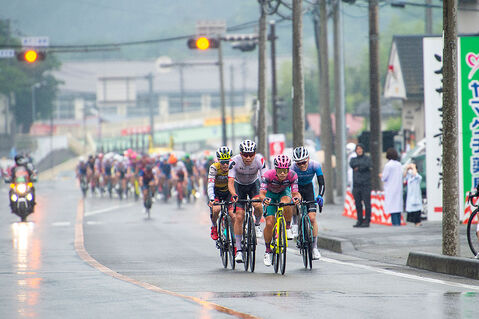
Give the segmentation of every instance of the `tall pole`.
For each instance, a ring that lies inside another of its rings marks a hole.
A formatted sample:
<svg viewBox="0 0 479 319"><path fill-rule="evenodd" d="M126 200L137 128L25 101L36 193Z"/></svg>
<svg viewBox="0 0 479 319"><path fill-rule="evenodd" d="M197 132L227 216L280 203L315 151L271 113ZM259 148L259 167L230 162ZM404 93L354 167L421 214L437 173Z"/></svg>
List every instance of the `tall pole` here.
<svg viewBox="0 0 479 319"><path fill-rule="evenodd" d="M432 10L431 3L432 5L432 0L426 0L425 17L425 33L428 34L432 34Z"/></svg>
<svg viewBox="0 0 479 319"><path fill-rule="evenodd" d="M459 201L458 197L459 191L459 180L458 176L459 168L458 164L459 160L458 155L458 138L457 85L457 0L443 0L443 32L444 36L443 59L443 84L444 89L443 94L443 149L442 159L443 171L443 215L442 223L443 231L443 244L442 251L444 255L457 256L459 252L458 227Z"/></svg>
<svg viewBox="0 0 479 319"><path fill-rule="evenodd" d="M345 123L346 117L344 101L344 65L342 27L341 0L336 0L334 7L333 23L334 27L334 69L335 73L334 78L334 85L336 112L335 120L336 128L335 140L336 147L335 151L336 155L336 166L337 186L336 188L338 196L344 196L345 192L345 188L347 184L346 177L347 166L345 153L346 137L346 130Z"/></svg>
<svg viewBox="0 0 479 319"><path fill-rule="evenodd" d="M31 87L32 93L31 91L32 99L32 123L33 125L36 119L36 112L35 95L35 89L37 85L37 83L36 83Z"/></svg>
<svg viewBox="0 0 479 319"><path fill-rule="evenodd" d="M303 23L302 0L293 0L293 58L293 71L292 69L293 90L293 147L298 147L304 145L305 116L304 103L304 89L303 66L303 58L302 35Z"/></svg>
<svg viewBox="0 0 479 319"><path fill-rule="evenodd" d="M151 147L154 147L154 130L155 132L154 125L154 121L153 102L153 74L151 73L149 74L148 74L146 78L147 78L149 85L149 113L150 127L150 131Z"/></svg>
<svg viewBox="0 0 479 319"><path fill-rule="evenodd" d="M184 103L184 66L180 64L179 68L180 82L180 112L183 113L184 111L185 104Z"/></svg>
<svg viewBox="0 0 479 319"><path fill-rule="evenodd" d="M275 22L273 19L270 23L270 31L271 53L271 63L272 85L272 130L274 134L278 134L278 126L277 119L278 121L277 106L277 95L276 72L276 55L275 42L276 38L275 31Z"/></svg>
<svg viewBox="0 0 479 319"><path fill-rule="evenodd" d="M369 0L369 47L370 69L370 151L372 163L371 178L371 185L373 190L380 190L380 182L379 175L381 167L382 144L381 123L379 73L379 34L378 11L378 0Z"/></svg>
<svg viewBox="0 0 479 319"><path fill-rule="evenodd" d="M223 66L222 45L222 41L218 40L219 44L218 49L218 64L219 68L220 86L221 108L222 131L222 145L227 145L226 119L225 112L225 102L224 81Z"/></svg>
<svg viewBox="0 0 479 319"><path fill-rule="evenodd" d="M325 174L325 182L326 186L325 195L325 203L334 203L333 186L333 177L332 162L331 158L333 150L332 149L332 128L330 108L330 94L329 71L328 40L327 27L328 17L326 0L319 0L319 17L320 27L319 34L319 54L320 58L319 63L320 79L319 84L320 99L321 131L321 142L324 155L324 161L323 165L324 171L329 173Z"/></svg>
<svg viewBox="0 0 479 319"><path fill-rule="evenodd" d="M259 39L258 48L259 54L258 87L258 100L259 104L257 133L258 135L258 151L264 156L268 159L267 148L267 144L266 137L267 133L266 120L266 14L261 7L261 12L259 22Z"/></svg>
<svg viewBox="0 0 479 319"><path fill-rule="evenodd" d="M230 66L230 101L231 131L231 145L233 148L235 141L235 126L234 119L235 121L234 108L235 103L234 98L234 93L235 95L234 88L234 66L232 63Z"/></svg>

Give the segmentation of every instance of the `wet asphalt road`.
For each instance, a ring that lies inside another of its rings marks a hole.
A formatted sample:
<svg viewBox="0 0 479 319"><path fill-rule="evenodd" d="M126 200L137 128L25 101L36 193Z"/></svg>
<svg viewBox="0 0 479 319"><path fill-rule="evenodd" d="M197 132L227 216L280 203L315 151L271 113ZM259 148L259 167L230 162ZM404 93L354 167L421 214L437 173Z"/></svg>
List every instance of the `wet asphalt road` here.
<svg viewBox="0 0 479 319"><path fill-rule="evenodd" d="M425 272L394 264L381 263L354 256L341 255L324 251L322 260L315 262L312 270L305 270L300 256L294 247L288 251L287 267L285 277L262 265L264 245L261 239L257 251L256 271L245 273L241 264L235 270L223 269L218 252L209 236L209 211L200 203L178 210L174 205L154 204L151 219L147 219L139 202L89 198L82 202L75 181L66 179L55 182L42 182L37 185L38 206L29 223L19 223L17 217L9 213L5 184L1 186L0 230L0 318L212 318L250 315L267 318L477 318L479 311L479 282L462 278ZM83 236L77 236L75 249L75 228L78 216L83 217ZM79 245L84 236L84 251L92 257L90 261L96 268L85 261Z"/></svg>

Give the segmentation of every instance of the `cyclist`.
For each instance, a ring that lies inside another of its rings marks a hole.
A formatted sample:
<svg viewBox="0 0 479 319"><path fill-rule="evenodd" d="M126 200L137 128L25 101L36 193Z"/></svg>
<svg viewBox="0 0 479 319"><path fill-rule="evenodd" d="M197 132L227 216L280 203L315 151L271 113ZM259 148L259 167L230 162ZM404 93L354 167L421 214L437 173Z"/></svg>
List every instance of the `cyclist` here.
<svg viewBox="0 0 479 319"><path fill-rule="evenodd" d="M288 156L282 154L274 157L274 169L271 169L265 172L262 180L260 192L260 197L265 205L269 205L271 203L291 203L292 200L295 204L298 204L301 197L300 193L298 191L298 175L292 170L290 170L291 162ZM272 206L267 206L264 214L266 219L266 224L264 230L264 238L266 249L264 256L264 264L267 266L271 266L271 256L272 252L270 246L272 238L272 234L276 219L275 220L276 207ZM292 211L292 207L284 207L284 215L287 226L291 224Z"/></svg>
<svg viewBox="0 0 479 319"><path fill-rule="evenodd" d="M211 218L212 223L211 232L211 237L213 240L217 240L218 236L216 224L218 216L220 210L220 206L213 206L215 201L230 201L230 194L228 190L228 178L229 164L232 154L232 150L225 146L221 146L216 152L216 156L219 161L210 165L208 175L208 196L209 200L208 205L211 209L212 213Z"/></svg>
<svg viewBox="0 0 479 319"><path fill-rule="evenodd" d="M230 163L228 177L228 188L232 197L232 201L235 202L239 199L245 199L249 196L251 200L259 197L260 181L266 168L264 159L260 154L256 154L256 143L250 140L243 140L239 146L240 154L233 157ZM243 229L243 223L245 214L244 209L244 203L238 203L235 217L234 230L237 250L235 256L235 261L239 263L243 263L243 258L241 249L241 245ZM257 237L262 237L260 225L262 210L261 203L253 203L255 218L255 226Z"/></svg>
<svg viewBox="0 0 479 319"><path fill-rule="evenodd" d="M96 158L94 164L94 185L101 191L99 192L103 192L103 187L104 185L100 183L100 178L102 174L103 160L103 153L99 153Z"/></svg>
<svg viewBox="0 0 479 319"><path fill-rule="evenodd" d="M171 154L168 163L171 164L171 175L173 182L173 186L174 184L177 190L177 191L181 191L182 193L179 198L183 199L184 195L184 190L186 189L188 178L188 173L184 164L182 161L178 161L177 157L173 154Z"/></svg>
<svg viewBox="0 0 479 319"><path fill-rule="evenodd" d="M325 189L324 178L320 163L310 159L308 150L305 147L301 146L293 149L293 159L294 163L291 168L298 176L298 184L299 192L305 201L311 201L315 200L322 208L323 202L323 197ZM318 224L316 220L316 205L310 204L308 207L308 211L312 226L313 226L313 260L318 260L321 256L317 246ZM319 187L319 195L315 198L314 193L313 180L316 175Z"/></svg>
<svg viewBox="0 0 479 319"><path fill-rule="evenodd" d="M76 176L78 179L79 183L81 183L81 180L83 176L87 182L88 181L87 174L88 164L85 159L84 157L80 157L76 169Z"/></svg>
<svg viewBox="0 0 479 319"><path fill-rule="evenodd" d="M196 190L196 182L195 178L197 174L196 173L196 167L194 162L191 158L189 154L186 154L183 161L185 165L188 175L188 188L187 192L188 194L187 199L189 203L190 199L190 195L195 196Z"/></svg>
<svg viewBox="0 0 479 319"><path fill-rule="evenodd" d="M152 193L152 199L154 196L154 192L155 188L158 184L158 180L155 174L154 174L152 165L149 164L139 171L139 183L143 193L143 200L146 201L148 193L148 188L149 186Z"/></svg>
<svg viewBox="0 0 479 319"><path fill-rule="evenodd" d="M126 187L127 189L127 176L128 166L125 159L123 158L119 155L116 162L114 166L115 175L117 186L121 188L122 192L126 193L127 195Z"/></svg>

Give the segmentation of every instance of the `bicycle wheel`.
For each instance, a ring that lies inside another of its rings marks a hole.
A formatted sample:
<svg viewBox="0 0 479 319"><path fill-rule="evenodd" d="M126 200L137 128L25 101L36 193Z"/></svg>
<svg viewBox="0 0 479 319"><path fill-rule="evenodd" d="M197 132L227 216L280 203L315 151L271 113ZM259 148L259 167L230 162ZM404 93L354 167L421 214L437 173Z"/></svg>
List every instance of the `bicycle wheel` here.
<svg viewBox="0 0 479 319"><path fill-rule="evenodd" d="M298 231L298 235L297 239L298 243L298 247L302 256L304 267L307 268L308 261L308 257L306 249L305 234L306 233L304 227L305 222L304 221L304 216L299 219Z"/></svg>
<svg viewBox="0 0 479 319"><path fill-rule="evenodd" d="M287 249L286 238L286 227L284 219L282 219L279 226L280 230L278 235L279 235L278 239L279 247L279 257L278 255L281 273L283 275L284 275L286 267L286 253Z"/></svg>
<svg viewBox="0 0 479 319"><path fill-rule="evenodd" d="M277 273L279 269L279 247L278 243L279 239L278 237L279 229L278 231L279 226L278 222L274 225L272 239L271 245L273 246L272 249L272 265L273 263L275 273Z"/></svg>
<svg viewBox="0 0 479 319"><path fill-rule="evenodd" d="M468 221L467 228L467 238L469 246L474 256L478 256L477 255L479 251L479 239L477 233L477 223L479 222L479 218L478 213L479 209L475 209L471 214L471 215Z"/></svg>
<svg viewBox="0 0 479 319"><path fill-rule="evenodd" d="M250 252L249 248L250 236L249 220L248 213L246 213L243 225L243 239L242 244L243 258L244 270L248 272L249 264Z"/></svg>
<svg viewBox="0 0 479 319"><path fill-rule="evenodd" d="M254 273L255 267L255 263L256 243L256 235L255 226L252 218L249 218L249 242L248 246L249 262L250 271Z"/></svg>
<svg viewBox="0 0 479 319"><path fill-rule="evenodd" d="M233 233L234 234L232 222L231 223L231 219L228 215L227 220L227 228L226 226L227 234L227 242L230 264L231 269L235 270L235 256L234 237Z"/></svg>
<svg viewBox="0 0 479 319"><path fill-rule="evenodd" d="M227 220L225 215L221 215L219 220L217 224L219 225L217 227L219 236L218 243L218 247L220 251L220 256L224 268L227 268L228 264L228 260L227 239Z"/></svg>
<svg viewBox="0 0 479 319"><path fill-rule="evenodd" d="M304 231L303 236L305 245L304 246L304 253L303 260L305 263L305 268L308 268L308 264L310 269L312 269L312 256L313 244L312 227L310 219L308 215L306 215L304 219Z"/></svg>

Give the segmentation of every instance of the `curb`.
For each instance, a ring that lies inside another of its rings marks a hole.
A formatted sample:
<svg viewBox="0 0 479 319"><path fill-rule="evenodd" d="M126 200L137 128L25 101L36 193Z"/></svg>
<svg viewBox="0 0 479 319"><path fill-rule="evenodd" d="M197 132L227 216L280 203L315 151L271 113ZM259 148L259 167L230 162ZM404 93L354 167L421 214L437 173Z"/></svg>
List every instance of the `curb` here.
<svg viewBox="0 0 479 319"><path fill-rule="evenodd" d="M436 254L419 252L410 252L408 257L407 264L408 266L435 272L465 277L473 279L479 279L479 260L472 259L468 258L448 256Z"/></svg>
<svg viewBox="0 0 479 319"><path fill-rule="evenodd" d="M338 253L342 253L354 251L356 250L354 247L353 243L349 240L341 238L335 237L323 236L318 234L318 248L320 248L332 251Z"/></svg>

